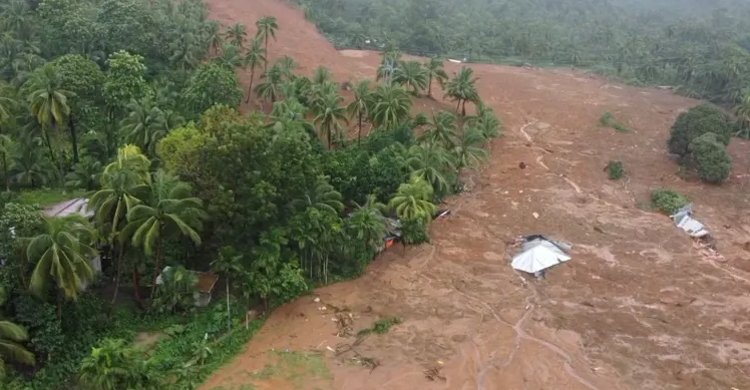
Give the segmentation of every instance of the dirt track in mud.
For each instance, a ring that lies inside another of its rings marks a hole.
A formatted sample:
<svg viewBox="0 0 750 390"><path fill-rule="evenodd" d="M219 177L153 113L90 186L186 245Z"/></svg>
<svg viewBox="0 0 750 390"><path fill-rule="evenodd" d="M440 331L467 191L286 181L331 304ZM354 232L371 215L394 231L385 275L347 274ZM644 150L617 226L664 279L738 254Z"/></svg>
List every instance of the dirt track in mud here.
<svg viewBox="0 0 750 390"><path fill-rule="evenodd" d="M431 244L411 248L394 247L379 256L362 278L322 288L275 311L244 352L208 379L203 389L370 389L750 389L750 221L750 144L735 139L730 149L735 160L732 180L719 188L679 179L676 164L665 154L665 140L676 115L699 102L676 96L668 91L621 86L577 71L529 69L490 65L472 65L478 76L481 96L505 121L505 136L492 144L492 158L481 171L466 178L469 191L446 202L452 214L433 223ZM271 58L290 54L308 75L318 64L328 66L340 81L372 76L379 58L374 52L336 51L295 8L276 0L209 0L212 16L228 24L240 21L251 27L259 16L274 15L279 19L278 41L271 44ZM545 281L534 281L513 272L508 263L516 236L541 232L575 244L572 261L549 272ZM648 210L649 191L658 187L671 187L691 197L698 217L712 230L723 259L710 258L664 216ZM369 335L350 351L336 354L356 342L356 336L338 336L336 317L353 317L353 334L382 317L397 316L404 320L385 335ZM289 367L278 365L284 354L314 351L324 367L313 370L299 369L292 375L278 374ZM626 134L599 127L598 118L608 110L633 130ZM621 182L608 181L603 169L609 160L622 160L629 176ZM416 108L427 112L441 105L425 99ZM437 367L440 378L427 379L424 371Z"/></svg>

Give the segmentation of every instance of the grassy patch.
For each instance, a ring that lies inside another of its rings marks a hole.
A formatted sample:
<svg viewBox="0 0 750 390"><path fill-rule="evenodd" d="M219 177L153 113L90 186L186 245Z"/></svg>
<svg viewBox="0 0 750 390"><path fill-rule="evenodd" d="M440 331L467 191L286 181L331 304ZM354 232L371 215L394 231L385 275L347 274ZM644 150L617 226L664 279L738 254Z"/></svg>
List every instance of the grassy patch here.
<svg viewBox="0 0 750 390"><path fill-rule="evenodd" d="M403 321L399 317L394 316L382 318L374 322L373 326L370 328L366 328L361 330L356 334L359 336L364 336L371 333L382 334L388 333L391 327L395 325L399 324Z"/></svg>
<svg viewBox="0 0 750 390"><path fill-rule="evenodd" d="M81 197L85 194L86 191L78 190L52 189L47 188L43 189L40 189L24 191L18 194L17 201L22 204L33 205L38 205L42 207L46 207L65 201Z"/></svg>
<svg viewBox="0 0 750 390"><path fill-rule="evenodd" d="M619 161L614 160L609 162L606 168L610 180L618 180L624 177L625 173L622 161Z"/></svg>
<svg viewBox="0 0 750 390"><path fill-rule="evenodd" d="M276 351L274 354L276 358L276 364L267 364L262 370L249 374L254 379L264 381L274 379L290 382L296 388L309 388L309 380L332 380L332 375L325 362L322 354L315 352L285 351Z"/></svg>
<svg viewBox="0 0 750 390"><path fill-rule="evenodd" d="M651 198L652 206L656 209L668 215L671 215L675 213L681 208L689 203L689 199L685 196L669 189L657 189L652 192Z"/></svg>
<svg viewBox="0 0 750 390"><path fill-rule="evenodd" d="M630 131L630 129L622 123L617 120L611 112L605 112L600 118L599 122L601 126L615 129L616 131L625 133Z"/></svg>

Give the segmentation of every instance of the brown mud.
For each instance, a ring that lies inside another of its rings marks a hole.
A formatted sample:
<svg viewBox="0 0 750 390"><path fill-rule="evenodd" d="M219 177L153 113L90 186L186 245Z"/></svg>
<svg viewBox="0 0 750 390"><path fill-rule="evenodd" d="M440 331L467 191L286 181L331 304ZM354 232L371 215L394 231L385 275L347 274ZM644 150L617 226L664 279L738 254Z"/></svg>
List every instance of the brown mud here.
<svg viewBox="0 0 750 390"><path fill-rule="evenodd" d="M666 155L665 144L671 124L681 111L699 103L663 90L620 85L579 71L471 64L478 76L481 96L505 121L505 137L493 142L491 160L478 172L465 177L468 191L445 202L453 213L431 226L432 243L414 248L393 247L378 257L362 278L325 287L276 310L242 353L208 379L201 389L671 389L749 389L750 377L750 143L733 140L734 173L729 182L719 187L679 178L677 164ZM288 54L301 64L300 71L309 75L319 64L330 68L339 81L373 77L378 60L376 52L336 51L303 16L302 12L279 0L208 0L211 16L227 24L242 22L254 33L254 22L263 15L275 15L281 28L270 49L272 59ZM537 281L515 273L508 264L517 236L540 232L574 243L573 260L548 272L545 280ZM650 190L661 187L673 188L692 198L697 215L714 234L721 258L712 257L672 225L670 219L648 209ZM393 315L403 320L387 333L357 338L357 331L371 326L376 319ZM598 118L607 110L633 130L623 133L598 126ZM618 182L609 181L603 169L611 159L623 161L628 177ZM450 105L422 98L415 108L426 113ZM352 324L337 325L351 313ZM456 72L459 66L447 63L448 72ZM287 357L300 364L288 368ZM250 72L242 72L245 83Z"/></svg>

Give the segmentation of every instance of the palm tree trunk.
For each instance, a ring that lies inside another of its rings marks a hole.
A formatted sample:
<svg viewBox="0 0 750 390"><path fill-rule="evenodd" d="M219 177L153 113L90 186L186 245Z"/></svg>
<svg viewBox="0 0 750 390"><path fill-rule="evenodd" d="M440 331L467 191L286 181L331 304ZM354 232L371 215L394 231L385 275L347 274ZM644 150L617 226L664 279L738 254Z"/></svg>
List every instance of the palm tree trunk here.
<svg viewBox="0 0 750 390"><path fill-rule="evenodd" d="M227 319L228 331L231 331L231 324L230 303L230 280L228 275L227 273L226 288L226 295L227 315Z"/></svg>
<svg viewBox="0 0 750 390"><path fill-rule="evenodd" d="M47 145L50 158L54 166L57 167L57 166L53 150L52 148L48 130L45 130L43 127L42 131Z"/></svg>
<svg viewBox="0 0 750 390"><path fill-rule="evenodd" d="M6 192L10 192L10 188L9 183L10 183L10 179L8 175L8 170L7 157L6 153L2 153L3 174L5 184Z"/></svg>
<svg viewBox="0 0 750 390"><path fill-rule="evenodd" d="M134 297L139 306L142 308L144 307L142 298L140 295L140 279L138 270L136 265L134 265L132 275L133 281Z"/></svg>
<svg viewBox="0 0 750 390"><path fill-rule="evenodd" d="M158 277L161 272L161 265L162 249L161 234L157 240L157 244L155 260L155 268L151 292L152 301L155 295L156 286L156 282Z"/></svg>
<svg viewBox="0 0 750 390"><path fill-rule="evenodd" d="M432 98L431 91L433 77L431 73L430 73L429 77L428 86L428 97Z"/></svg>
<svg viewBox="0 0 750 390"><path fill-rule="evenodd" d="M268 35L266 35L264 44L265 56L266 58L264 62L264 73L267 72L268 56Z"/></svg>
<svg viewBox="0 0 750 390"><path fill-rule="evenodd" d="M468 101L464 100L463 102L462 109L462 117L465 117L466 115L466 102Z"/></svg>
<svg viewBox="0 0 750 390"><path fill-rule="evenodd" d="M458 102L456 109L457 114L458 113L460 108L461 100L459 97Z"/></svg>
<svg viewBox="0 0 750 390"><path fill-rule="evenodd" d="M330 150L332 145L331 132L331 130L330 125L327 129L327 137L328 149Z"/></svg>
<svg viewBox="0 0 750 390"><path fill-rule="evenodd" d="M255 67L251 68L251 79L249 85L248 92L246 100L246 103L249 103L251 98L252 93L252 89L254 78L254 68Z"/></svg>
<svg viewBox="0 0 750 390"><path fill-rule="evenodd" d="M361 140L362 124L362 115L361 109L358 114L358 145L361 144Z"/></svg>
<svg viewBox="0 0 750 390"><path fill-rule="evenodd" d="M73 162L78 164L79 160L78 147L77 141L77 137L75 125L75 120L72 114L68 117L68 125L71 137L72 146L73 152Z"/></svg>
<svg viewBox="0 0 750 390"><path fill-rule="evenodd" d="M124 245L118 245L117 266L114 291L112 300L112 304L116 304L115 303L117 299L120 285L122 268L122 260L124 249Z"/></svg>

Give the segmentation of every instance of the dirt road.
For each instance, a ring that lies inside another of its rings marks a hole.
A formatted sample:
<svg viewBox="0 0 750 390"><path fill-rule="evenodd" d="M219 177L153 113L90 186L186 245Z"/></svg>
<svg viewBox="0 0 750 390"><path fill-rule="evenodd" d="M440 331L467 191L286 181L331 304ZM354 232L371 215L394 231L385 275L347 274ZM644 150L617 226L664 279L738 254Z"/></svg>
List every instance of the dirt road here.
<svg viewBox="0 0 750 390"><path fill-rule="evenodd" d="M664 152L669 129L678 113L698 103L666 91L622 86L578 71L533 69L471 64L478 76L481 96L506 121L505 137L492 144L492 160L478 173L465 178L471 190L446 202L453 214L432 225L432 244L409 248L394 247L377 258L363 278L322 288L275 311L244 352L210 378L202 389L731 389L750 389L750 179L750 144L735 139L730 149L735 160L732 180L719 188L678 178L678 167ZM240 21L251 27L259 16L274 15L279 19L278 41L271 44L271 58L290 54L307 74L320 64L330 67L340 81L372 76L379 57L372 52L336 51L295 8L276 0L209 0L212 16L228 24ZM549 272L546 280L534 281L515 273L508 264L514 238L528 233L544 233L574 243L573 260ZM690 196L698 216L714 234L723 262L708 258L665 217L647 209L650 190L667 186ZM389 315L403 320L384 335L370 335L357 342L356 332ZM626 134L599 127L598 118L607 110L633 130ZM608 180L603 169L609 160L622 160L628 177L616 183ZM437 104L420 100L418 108L429 112ZM459 68L449 63L450 73Z"/></svg>

